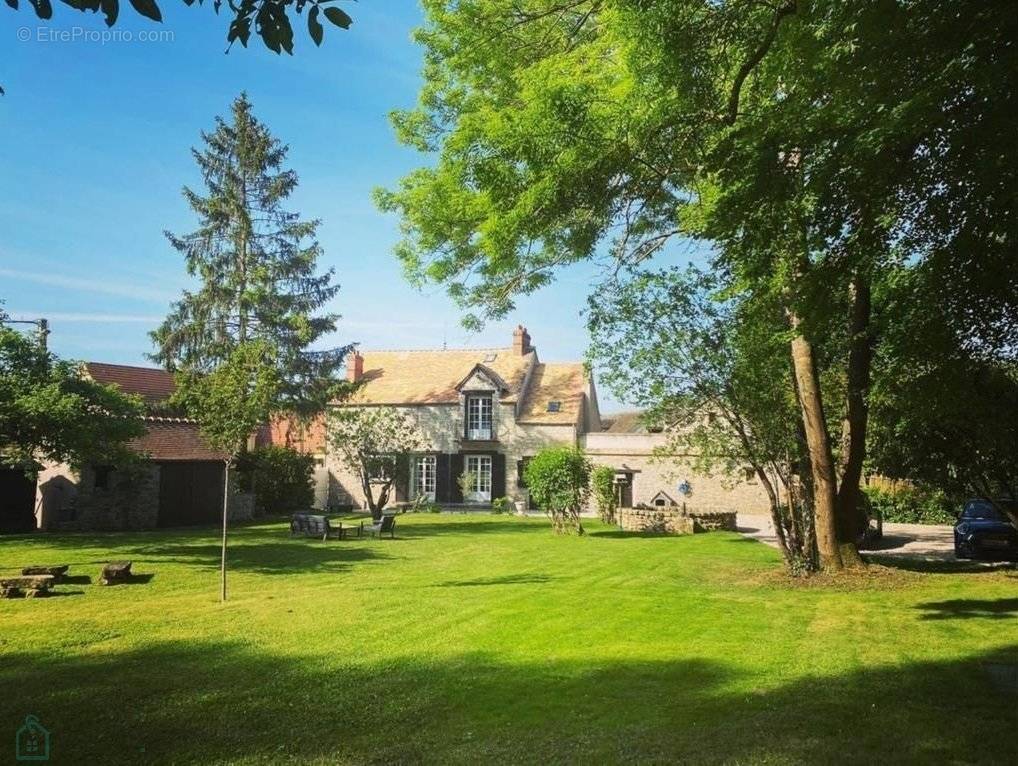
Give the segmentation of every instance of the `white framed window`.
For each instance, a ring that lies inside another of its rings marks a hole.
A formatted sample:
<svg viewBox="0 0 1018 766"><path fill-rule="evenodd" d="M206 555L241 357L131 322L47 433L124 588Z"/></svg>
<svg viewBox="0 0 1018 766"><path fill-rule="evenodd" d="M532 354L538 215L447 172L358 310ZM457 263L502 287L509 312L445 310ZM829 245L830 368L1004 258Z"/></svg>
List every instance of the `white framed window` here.
<svg viewBox="0 0 1018 766"><path fill-rule="evenodd" d="M466 415L467 425L467 438L473 440L489 440L493 438L492 429L493 401L491 395L472 395L467 397L467 411Z"/></svg>
<svg viewBox="0 0 1018 766"><path fill-rule="evenodd" d="M414 458L414 496L418 497L422 495L426 496L429 500L434 501L436 496L437 462L435 455L425 455Z"/></svg>
<svg viewBox="0 0 1018 766"><path fill-rule="evenodd" d="M463 499L468 502L490 501L492 486L492 457L488 455L467 455L465 462L466 472L474 475L474 490Z"/></svg>

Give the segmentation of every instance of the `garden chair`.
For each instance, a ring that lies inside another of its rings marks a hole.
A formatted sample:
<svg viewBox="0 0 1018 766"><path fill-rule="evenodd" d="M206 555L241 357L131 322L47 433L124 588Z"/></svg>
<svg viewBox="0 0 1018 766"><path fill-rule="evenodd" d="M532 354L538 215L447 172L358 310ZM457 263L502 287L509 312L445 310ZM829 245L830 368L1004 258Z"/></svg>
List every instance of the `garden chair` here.
<svg viewBox="0 0 1018 766"><path fill-rule="evenodd" d="M385 512L380 519L363 528L374 536L379 537L386 533L390 533L390 537L394 539L394 530L396 523L396 513Z"/></svg>

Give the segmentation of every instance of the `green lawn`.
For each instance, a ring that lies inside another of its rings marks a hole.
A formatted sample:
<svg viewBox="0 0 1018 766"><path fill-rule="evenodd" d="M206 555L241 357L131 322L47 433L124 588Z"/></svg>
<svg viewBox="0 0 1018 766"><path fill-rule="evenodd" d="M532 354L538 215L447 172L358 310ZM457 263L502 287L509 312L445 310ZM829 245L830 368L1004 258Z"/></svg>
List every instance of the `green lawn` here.
<svg viewBox="0 0 1018 766"><path fill-rule="evenodd" d="M96 576L103 560L129 558L151 581L106 588L82 582L62 586L63 598L0 601L0 739L10 743L25 714L34 714L51 730L53 763L189 762L448 763L663 763L1017 763L1018 745L1014 666L1018 661L1018 577L1014 572L888 572L841 585L792 585L783 579L777 552L727 532L680 538L626 536L592 523L587 538L556 538L542 520L486 516L402 516L396 540L292 541L283 523L248 526L232 533L230 603L218 604L218 544L214 530L0 538L0 574L34 563L71 563L71 574Z"/></svg>

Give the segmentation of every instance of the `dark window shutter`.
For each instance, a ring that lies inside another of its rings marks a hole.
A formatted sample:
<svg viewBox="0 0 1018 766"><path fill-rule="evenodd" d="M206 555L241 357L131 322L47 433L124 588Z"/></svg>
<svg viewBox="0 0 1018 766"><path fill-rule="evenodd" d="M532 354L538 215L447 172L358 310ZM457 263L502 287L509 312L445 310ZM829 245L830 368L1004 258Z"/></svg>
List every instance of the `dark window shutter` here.
<svg viewBox="0 0 1018 766"><path fill-rule="evenodd" d="M500 498L506 496L506 464L505 455L501 453L497 453L492 456L492 499Z"/></svg>
<svg viewBox="0 0 1018 766"><path fill-rule="evenodd" d="M451 478L450 455L446 454L438 454L436 457L436 502L440 503L451 502L451 493L450 489L452 480Z"/></svg>
<svg viewBox="0 0 1018 766"><path fill-rule="evenodd" d="M458 480L464 469L464 458L463 454L458 453L450 455L450 496L451 502L458 503L462 503L463 499Z"/></svg>

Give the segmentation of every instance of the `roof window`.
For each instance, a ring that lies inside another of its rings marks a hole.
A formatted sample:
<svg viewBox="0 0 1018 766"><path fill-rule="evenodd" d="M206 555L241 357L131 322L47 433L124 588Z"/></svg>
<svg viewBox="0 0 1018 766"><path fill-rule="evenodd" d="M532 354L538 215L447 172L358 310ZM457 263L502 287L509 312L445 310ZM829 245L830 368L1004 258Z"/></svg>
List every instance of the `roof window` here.
<svg viewBox="0 0 1018 766"><path fill-rule="evenodd" d="M490 363L495 361L497 357L497 353L488 353L484 358L484 363Z"/></svg>
<svg viewBox="0 0 1018 766"><path fill-rule="evenodd" d="M547 412L551 413L555 413L560 412L561 408L561 401L549 401L547 405Z"/></svg>

